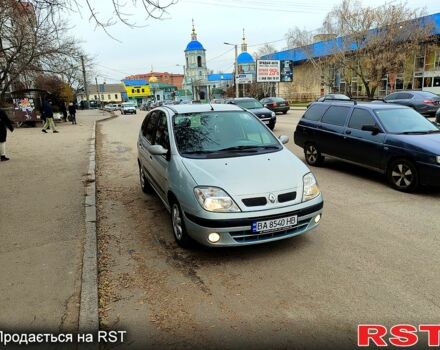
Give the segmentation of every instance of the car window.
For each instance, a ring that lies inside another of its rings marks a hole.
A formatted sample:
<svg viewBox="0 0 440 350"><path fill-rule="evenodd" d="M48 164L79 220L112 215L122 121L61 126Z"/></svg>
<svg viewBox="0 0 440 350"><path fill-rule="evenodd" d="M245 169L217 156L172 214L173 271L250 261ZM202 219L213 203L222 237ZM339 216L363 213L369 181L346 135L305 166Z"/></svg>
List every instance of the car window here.
<svg viewBox="0 0 440 350"><path fill-rule="evenodd" d="M155 111L150 114L150 117L145 127L144 135L147 140L148 140L152 145L154 141L153 137L154 138L156 128L159 116L159 112Z"/></svg>
<svg viewBox="0 0 440 350"><path fill-rule="evenodd" d="M408 93L398 93L396 99L410 99L414 96L412 94Z"/></svg>
<svg viewBox="0 0 440 350"><path fill-rule="evenodd" d="M397 99L397 95L398 95L397 93L393 93L389 95L384 98L384 100L388 101Z"/></svg>
<svg viewBox="0 0 440 350"><path fill-rule="evenodd" d="M248 109L254 109L263 108L263 106L259 101L252 99L247 99L245 100L235 100L235 102L234 103L243 108Z"/></svg>
<svg viewBox="0 0 440 350"><path fill-rule="evenodd" d="M439 128L435 126L426 118L414 110L409 108L401 108L397 109L391 109L375 110L376 115L384 127L387 132L394 133L409 133L438 132Z"/></svg>
<svg viewBox="0 0 440 350"><path fill-rule="evenodd" d="M167 119L166 114L161 111L157 114L159 114L158 122L156 130L155 143L162 146L166 149L170 149L169 142L169 135Z"/></svg>
<svg viewBox="0 0 440 350"><path fill-rule="evenodd" d="M323 124L324 123L341 126L345 125L345 120L346 122L347 115L350 109L349 107L337 106L331 106L324 115L322 119Z"/></svg>
<svg viewBox="0 0 440 350"><path fill-rule="evenodd" d="M363 125L376 125L376 123L372 115L366 110L358 108L354 108L348 127L350 128L357 129L361 130Z"/></svg>
<svg viewBox="0 0 440 350"><path fill-rule="evenodd" d="M325 104L315 104L308 108L303 117L304 119L316 121L320 120L322 116L329 106Z"/></svg>
<svg viewBox="0 0 440 350"><path fill-rule="evenodd" d="M180 154L185 157L194 158L214 158L235 157L265 153L277 151L282 149L282 147L274 135L253 115L244 111L230 111L226 112L209 112L190 114L185 114L175 115L173 119L173 127L176 144Z"/></svg>
<svg viewBox="0 0 440 350"><path fill-rule="evenodd" d="M149 115L148 113L146 117L145 117L141 127L141 131L143 136L145 137L146 129L146 127L149 121L151 114L151 112Z"/></svg>

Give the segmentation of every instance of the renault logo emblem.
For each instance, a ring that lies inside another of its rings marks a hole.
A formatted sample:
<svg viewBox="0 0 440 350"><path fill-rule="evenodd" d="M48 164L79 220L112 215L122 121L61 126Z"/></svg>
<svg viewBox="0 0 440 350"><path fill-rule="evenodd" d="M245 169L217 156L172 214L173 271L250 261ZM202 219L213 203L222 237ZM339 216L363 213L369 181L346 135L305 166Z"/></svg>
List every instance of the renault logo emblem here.
<svg viewBox="0 0 440 350"><path fill-rule="evenodd" d="M268 198L270 199L268 200L272 203L275 203L276 199L275 195L271 193L270 193Z"/></svg>

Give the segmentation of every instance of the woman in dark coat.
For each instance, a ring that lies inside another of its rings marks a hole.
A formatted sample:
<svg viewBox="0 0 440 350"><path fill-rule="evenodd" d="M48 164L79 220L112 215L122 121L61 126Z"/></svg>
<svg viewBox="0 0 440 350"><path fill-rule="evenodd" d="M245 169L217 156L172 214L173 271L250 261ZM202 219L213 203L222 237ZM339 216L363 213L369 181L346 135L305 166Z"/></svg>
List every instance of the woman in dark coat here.
<svg viewBox="0 0 440 350"><path fill-rule="evenodd" d="M0 160L2 161L6 161L10 159L6 157L6 147L7 129L9 129L12 133L14 129L12 124L6 113L2 110L0 108Z"/></svg>

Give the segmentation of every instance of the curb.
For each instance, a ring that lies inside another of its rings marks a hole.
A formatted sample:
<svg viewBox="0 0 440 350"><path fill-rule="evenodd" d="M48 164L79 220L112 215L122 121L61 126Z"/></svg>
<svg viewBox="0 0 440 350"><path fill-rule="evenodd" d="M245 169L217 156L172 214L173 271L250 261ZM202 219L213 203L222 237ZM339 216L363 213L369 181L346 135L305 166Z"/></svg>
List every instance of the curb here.
<svg viewBox="0 0 440 350"><path fill-rule="evenodd" d="M86 181L85 208L85 224L86 230L84 246L81 283L81 291L79 317L78 331L85 333L95 333L99 331L98 274L97 245L97 227L96 204L96 129L97 123L118 117L111 111L110 116L94 122L91 136L89 144L89 160L88 175Z"/></svg>
<svg viewBox="0 0 440 350"><path fill-rule="evenodd" d="M97 250L96 223L96 120L93 125L89 146L89 163L86 189L85 208L85 221L86 231L84 247L81 288L80 310L79 319L79 332L97 332L99 328L98 305Z"/></svg>

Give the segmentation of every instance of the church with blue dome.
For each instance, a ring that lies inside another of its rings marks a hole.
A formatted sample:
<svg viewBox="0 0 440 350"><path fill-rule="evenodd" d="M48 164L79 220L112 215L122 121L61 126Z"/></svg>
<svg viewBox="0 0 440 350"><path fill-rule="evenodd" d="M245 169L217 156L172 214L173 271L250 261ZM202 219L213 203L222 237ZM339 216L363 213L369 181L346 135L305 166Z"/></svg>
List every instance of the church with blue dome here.
<svg viewBox="0 0 440 350"><path fill-rule="evenodd" d="M202 44L198 40L193 20L192 29L191 40L187 45L185 51L185 71L184 82L183 84L185 89L192 91L193 99L202 100L209 98L208 89L208 70L206 64L206 51Z"/></svg>
<svg viewBox="0 0 440 350"><path fill-rule="evenodd" d="M244 28L243 30L243 34L241 48L241 53L238 55L237 60L238 70L239 74L250 74L255 75L256 68L256 64L254 59L251 54L250 55L247 51L247 45L245 33Z"/></svg>

